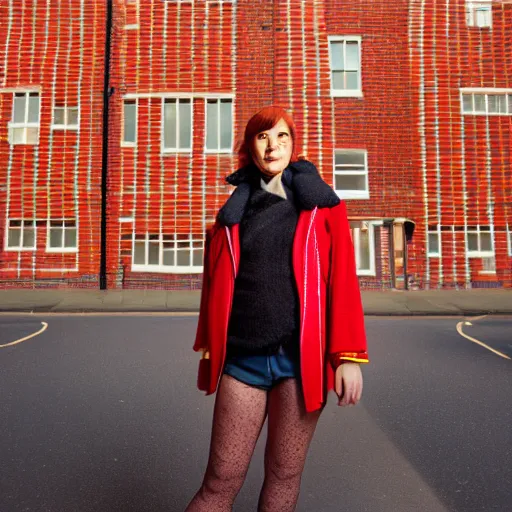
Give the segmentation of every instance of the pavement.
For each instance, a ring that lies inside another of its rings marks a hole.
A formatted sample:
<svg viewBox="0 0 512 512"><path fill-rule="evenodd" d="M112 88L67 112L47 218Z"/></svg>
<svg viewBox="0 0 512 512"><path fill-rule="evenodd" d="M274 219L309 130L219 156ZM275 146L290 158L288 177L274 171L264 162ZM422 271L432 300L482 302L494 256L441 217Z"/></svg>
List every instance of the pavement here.
<svg viewBox="0 0 512 512"><path fill-rule="evenodd" d="M104 290L66 289L0 289L0 312L34 312L57 313L103 312L107 313L122 312L130 313L137 312L195 312L199 311L200 291L175 291L142 289L138 290ZM376 316L396 316L429 315L440 316L451 315L474 316L486 314L495 314L512 315L512 289L475 289L471 290L382 291L361 291L365 314Z"/></svg>

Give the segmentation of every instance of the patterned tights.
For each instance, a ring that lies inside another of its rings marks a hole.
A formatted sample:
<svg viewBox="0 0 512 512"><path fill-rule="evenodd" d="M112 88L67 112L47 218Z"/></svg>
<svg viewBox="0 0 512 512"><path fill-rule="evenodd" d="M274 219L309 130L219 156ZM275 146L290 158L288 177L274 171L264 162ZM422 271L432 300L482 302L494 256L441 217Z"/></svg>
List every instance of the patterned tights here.
<svg viewBox="0 0 512 512"><path fill-rule="evenodd" d="M231 512L234 501L244 482L252 455L268 411L268 434L265 452L265 477L258 504L258 512L294 512L299 494L301 477L310 443L321 412L305 413L301 391L296 379L285 379L268 392L247 385L227 375L223 375L216 397L209 460L203 484L187 508L185 512Z"/></svg>

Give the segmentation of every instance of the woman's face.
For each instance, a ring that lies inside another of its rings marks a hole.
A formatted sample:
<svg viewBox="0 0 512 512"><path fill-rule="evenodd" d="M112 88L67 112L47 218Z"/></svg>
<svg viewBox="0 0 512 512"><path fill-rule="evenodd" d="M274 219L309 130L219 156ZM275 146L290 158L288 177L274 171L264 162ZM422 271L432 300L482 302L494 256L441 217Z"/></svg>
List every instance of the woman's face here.
<svg viewBox="0 0 512 512"><path fill-rule="evenodd" d="M251 150L253 160L256 165L264 175L271 177L282 172L288 165L290 161L293 149L293 142L289 128L284 119L280 119L272 128L259 133L254 137Z"/></svg>

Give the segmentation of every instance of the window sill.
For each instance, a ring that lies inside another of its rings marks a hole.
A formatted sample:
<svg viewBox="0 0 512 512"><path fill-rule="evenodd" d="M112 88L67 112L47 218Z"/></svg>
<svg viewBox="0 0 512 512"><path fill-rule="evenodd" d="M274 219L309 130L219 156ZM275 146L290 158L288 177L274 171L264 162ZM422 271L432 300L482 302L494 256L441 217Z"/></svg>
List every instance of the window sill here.
<svg viewBox="0 0 512 512"><path fill-rule="evenodd" d="M223 154L232 155L233 153L234 152L230 149L224 149L216 150L208 149L204 149L204 153L207 154Z"/></svg>
<svg viewBox="0 0 512 512"><path fill-rule="evenodd" d="M180 267L172 266L146 265L132 264L131 271L136 272L156 273L175 274L203 274L203 267Z"/></svg>
<svg viewBox="0 0 512 512"><path fill-rule="evenodd" d="M356 272L356 273L358 277L376 277L376 272L371 270L365 271L360 270Z"/></svg>
<svg viewBox="0 0 512 512"><path fill-rule="evenodd" d="M78 131L79 127L78 125L68 125L70 126L62 125L52 125L51 128L51 130L60 130L62 131L67 130L74 131Z"/></svg>
<svg viewBox="0 0 512 512"><path fill-rule="evenodd" d="M370 196L368 192L362 193L357 193L346 191L341 191L337 190L335 191L339 198L343 200L366 200L370 199Z"/></svg>
<svg viewBox="0 0 512 512"><path fill-rule="evenodd" d="M363 98L363 95L362 90L355 91L333 90L331 88L331 97L337 98Z"/></svg>
<svg viewBox="0 0 512 512"><path fill-rule="evenodd" d="M127 142L121 142L121 147L126 148L135 148L137 145L137 143Z"/></svg>
<svg viewBox="0 0 512 512"><path fill-rule="evenodd" d="M5 247L4 250L6 252L34 252L38 249L35 247L30 248L22 247Z"/></svg>

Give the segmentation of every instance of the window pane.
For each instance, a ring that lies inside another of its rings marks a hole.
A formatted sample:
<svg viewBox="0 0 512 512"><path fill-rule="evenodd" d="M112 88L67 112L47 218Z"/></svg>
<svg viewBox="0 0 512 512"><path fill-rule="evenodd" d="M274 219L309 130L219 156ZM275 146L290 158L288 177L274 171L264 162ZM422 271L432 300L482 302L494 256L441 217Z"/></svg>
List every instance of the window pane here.
<svg viewBox="0 0 512 512"><path fill-rule="evenodd" d="M344 69L351 70L359 70L359 42L346 42L346 68Z"/></svg>
<svg viewBox="0 0 512 512"><path fill-rule="evenodd" d="M181 250L177 251L177 265L180 266L190 266L190 255L191 251L189 250Z"/></svg>
<svg viewBox="0 0 512 512"><path fill-rule="evenodd" d="M27 144L37 144L38 140L38 133L39 129L34 127L35 128L28 128L26 129L27 137Z"/></svg>
<svg viewBox="0 0 512 512"><path fill-rule="evenodd" d="M369 229L364 230L360 229L359 232L359 270L370 270L370 244Z"/></svg>
<svg viewBox="0 0 512 512"><path fill-rule="evenodd" d="M348 72L346 72L346 89L349 90L355 90L359 89L359 83L358 72L352 71Z"/></svg>
<svg viewBox="0 0 512 512"><path fill-rule="evenodd" d="M124 142L135 143L136 139L136 104L131 102L125 102L124 107Z"/></svg>
<svg viewBox="0 0 512 512"><path fill-rule="evenodd" d="M486 232L488 233L480 233L481 251L492 251L492 244L491 233Z"/></svg>
<svg viewBox="0 0 512 512"><path fill-rule="evenodd" d="M331 52L332 70L343 70L344 68L343 49L344 43L340 41L341 42L331 42Z"/></svg>
<svg viewBox="0 0 512 512"><path fill-rule="evenodd" d="M508 114L512 114L512 94L510 95L508 95Z"/></svg>
<svg viewBox="0 0 512 512"><path fill-rule="evenodd" d="M428 252L434 254L439 254L439 237L438 233L429 233L428 236Z"/></svg>
<svg viewBox="0 0 512 512"><path fill-rule="evenodd" d="M214 150L219 148L218 147L218 104L216 100L208 100L207 105L207 124L206 131L207 129L206 140L206 148Z"/></svg>
<svg viewBox="0 0 512 512"><path fill-rule="evenodd" d="M179 145L181 149L187 149L191 148L191 140L192 118L192 113L191 104L190 100L181 100L179 103L179 111L180 115L179 118L180 128L180 141Z"/></svg>
<svg viewBox="0 0 512 512"><path fill-rule="evenodd" d="M163 265L168 266L174 266L175 264L175 252L170 250L167 250L163 252Z"/></svg>
<svg viewBox="0 0 512 512"><path fill-rule="evenodd" d="M200 250L194 250L193 253L193 266L202 266L203 264L203 251L202 249Z"/></svg>
<svg viewBox="0 0 512 512"><path fill-rule="evenodd" d="M19 229L9 229L8 232L8 247L19 247L21 242L21 230Z"/></svg>
<svg viewBox="0 0 512 512"><path fill-rule="evenodd" d="M149 245L148 262L149 265L158 265L159 263L159 243L156 243L152 242L147 245Z"/></svg>
<svg viewBox="0 0 512 512"><path fill-rule="evenodd" d="M69 108L68 111L68 125L73 126L77 125L78 123L78 108Z"/></svg>
<svg viewBox="0 0 512 512"><path fill-rule="evenodd" d="M57 108L54 108L54 117L53 122L54 124L63 125L65 122L65 115L64 108L59 107L55 107Z"/></svg>
<svg viewBox="0 0 512 512"><path fill-rule="evenodd" d="M365 164L365 156L364 152L355 152L349 151L351 152L337 152L335 155L335 165L351 165L351 166L364 168Z"/></svg>
<svg viewBox="0 0 512 512"><path fill-rule="evenodd" d="M507 96L505 95L497 95L498 112L501 113L505 114L507 111Z"/></svg>
<svg viewBox="0 0 512 512"><path fill-rule="evenodd" d="M12 139L13 144L23 144L25 141L25 129L23 128L14 128L12 134L13 134Z"/></svg>
<svg viewBox="0 0 512 512"><path fill-rule="evenodd" d="M468 233L467 236L468 251L478 251L478 235L475 233Z"/></svg>
<svg viewBox="0 0 512 512"><path fill-rule="evenodd" d="M135 242L134 264L138 264L143 265L145 264L145 242Z"/></svg>
<svg viewBox="0 0 512 512"><path fill-rule="evenodd" d="M62 236L63 232L61 228L56 228L54 229L50 229L50 248L62 248Z"/></svg>
<svg viewBox="0 0 512 512"><path fill-rule="evenodd" d="M498 105L497 96L495 95L488 95L488 112L491 113L497 113L498 111Z"/></svg>
<svg viewBox="0 0 512 512"><path fill-rule="evenodd" d="M39 95L37 94L30 94L29 99L29 101L28 122L34 123L38 123L39 121Z"/></svg>
<svg viewBox="0 0 512 512"><path fill-rule="evenodd" d="M232 104L231 100L221 100L220 105L221 132L220 137L221 135L221 149L231 149L232 141Z"/></svg>
<svg viewBox="0 0 512 512"><path fill-rule="evenodd" d="M482 270L490 272L492 272L496 271L496 261L494 256L490 256L492 257L486 257L482 259Z"/></svg>
<svg viewBox="0 0 512 512"><path fill-rule="evenodd" d="M176 130L177 120L176 100L166 100L164 106L164 147L166 148L175 149L177 142L177 134Z"/></svg>
<svg viewBox="0 0 512 512"><path fill-rule="evenodd" d="M485 104L485 95L478 94L474 94L474 111L477 112L484 112L486 111Z"/></svg>
<svg viewBox="0 0 512 512"><path fill-rule="evenodd" d="M466 112L472 112L473 110L473 96L469 94L464 94L463 97L463 111Z"/></svg>
<svg viewBox="0 0 512 512"><path fill-rule="evenodd" d="M487 27L491 25L491 11L490 7L481 6L475 8L476 25L479 27Z"/></svg>
<svg viewBox="0 0 512 512"><path fill-rule="evenodd" d="M344 78L345 73L342 71L335 71L332 73L333 77L333 89L337 90L341 90L345 89Z"/></svg>
<svg viewBox="0 0 512 512"><path fill-rule="evenodd" d="M25 123L25 116L26 94L19 94L21 95L16 94L14 100L14 112L13 121L16 123Z"/></svg>
<svg viewBox="0 0 512 512"><path fill-rule="evenodd" d="M31 228L25 228L23 234L23 247L28 248L33 248L35 245L35 232L34 228L29 227Z"/></svg>
<svg viewBox="0 0 512 512"><path fill-rule="evenodd" d="M335 174L335 186L336 190L353 191L366 191L366 178L363 174L362 176L356 175L343 175Z"/></svg>
<svg viewBox="0 0 512 512"><path fill-rule="evenodd" d="M68 248L76 248L77 246L77 232L76 228L69 228L64 230L64 237L65 247Z"/></svg>

